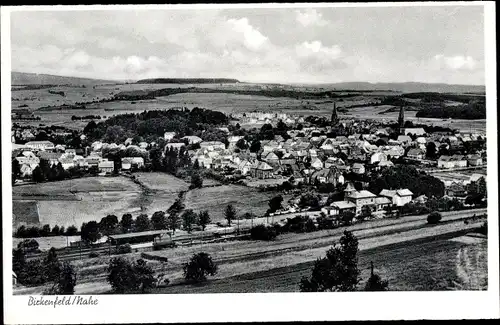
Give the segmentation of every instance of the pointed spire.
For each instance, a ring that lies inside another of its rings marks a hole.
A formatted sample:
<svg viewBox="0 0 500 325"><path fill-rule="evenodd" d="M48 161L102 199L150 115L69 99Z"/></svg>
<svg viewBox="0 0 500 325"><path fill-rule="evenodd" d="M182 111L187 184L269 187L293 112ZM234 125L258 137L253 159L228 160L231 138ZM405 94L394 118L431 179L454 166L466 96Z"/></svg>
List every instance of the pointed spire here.
<svg viewBox="0 0 500 325"><path fill-rule="evenodd" d="M398 120L398 123L399 131L401 134L404 133L404 129L405 119L404 115L405 111L405 107L402 105L400 108Z"/></svg>
<svg viewBox="0 0 500 325"><path fill-rule="evenodd" d="M336 103L334 100L334 105L332 114L331 119L331 125L334 126L338 124L339 120L337 110Z"/></svg>

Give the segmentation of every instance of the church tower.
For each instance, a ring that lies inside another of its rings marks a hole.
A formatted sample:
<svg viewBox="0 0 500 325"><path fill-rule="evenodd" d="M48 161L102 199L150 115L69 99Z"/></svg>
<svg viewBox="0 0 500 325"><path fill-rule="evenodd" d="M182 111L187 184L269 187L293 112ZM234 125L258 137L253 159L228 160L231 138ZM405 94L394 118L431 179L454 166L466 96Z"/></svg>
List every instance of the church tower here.
<svg viewBox="0 0 500 325"><path fill-rule="evenodd" d="M399 133L402 134L404 134L404 126L405 122L404 115L405 110L404 106L401 106L400 108L398 120Z"/></svg>
<svg viewBox="0 0 500 325"><path fill-rule="evenodd" d="M331 120L331 124L332 126L336 126L338 124L339 120L336 106L336 102L334 102L333 113L332 111Z"/></svg>

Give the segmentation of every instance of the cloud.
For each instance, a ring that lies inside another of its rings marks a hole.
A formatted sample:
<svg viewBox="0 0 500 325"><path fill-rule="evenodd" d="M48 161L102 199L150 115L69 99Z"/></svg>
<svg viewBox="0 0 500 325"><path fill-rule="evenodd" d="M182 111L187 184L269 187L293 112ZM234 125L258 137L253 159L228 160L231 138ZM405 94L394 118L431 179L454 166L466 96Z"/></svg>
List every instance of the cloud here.
<svg viewBox="0 0 500 325"><path fill-rule="evenodd" d="M312 26L324 26L328 24L328 22L322 18L322 14L320 13L315 9L310 9L310 8L303 11L297 10L295 11L296 17L296 21L300 23L301 25L305 27Z"/></svg>
<svg viewBox="0 0 500 325"><path fill-rule="evenodd" d="M237 33L239 37L242 37L243 43L247 48L253 51L258 51L269 39L261 33L250 24L247 18L242 18L240 19L230 19L226 22L232 30Z"/></svg>
<svg viewBox="0 0 500 325"><path fill-rule="evenodd" d="M455 56L444 56L443 54L439 54L434 56L434 60L435 60L439 63L444 65L447 69L454 70L472 70L476 68L477 62L470 56L457 55Z"/></svg>

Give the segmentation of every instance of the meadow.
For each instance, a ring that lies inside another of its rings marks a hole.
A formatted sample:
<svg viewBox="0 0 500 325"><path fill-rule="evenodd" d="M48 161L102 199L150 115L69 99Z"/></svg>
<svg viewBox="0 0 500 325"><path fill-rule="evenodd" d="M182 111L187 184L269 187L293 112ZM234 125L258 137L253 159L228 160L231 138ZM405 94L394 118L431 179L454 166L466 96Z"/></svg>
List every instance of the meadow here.
<svg viewBox="0 0 500 325"><path fill-rule="evenodd" d="M224 218L224 210L228 204L232 204L240 215L247 212L251 212L257 215L262 215L267 211L269 199L277 194L273 192L259 192L258 190L238 185L222 185L220 186L210 187L192 190L186 193L184 204L186 209L192 209L195 211L208 210L213 222L222 221Z"/></svg>
<svg viewBox="0 0 500 325"><path fill-rule="evenodd" d="M121 215L135 210L139 204L141 195L141 189L129 179L124 177L89 177L78 179L19 186L13 187L13 200L36 200L38 204L39 221L41 225L48 224L52 226L57 225L67 227L71 225L79 226L84 222L95 220L99 221L103 217L109 214Z"/></svg>

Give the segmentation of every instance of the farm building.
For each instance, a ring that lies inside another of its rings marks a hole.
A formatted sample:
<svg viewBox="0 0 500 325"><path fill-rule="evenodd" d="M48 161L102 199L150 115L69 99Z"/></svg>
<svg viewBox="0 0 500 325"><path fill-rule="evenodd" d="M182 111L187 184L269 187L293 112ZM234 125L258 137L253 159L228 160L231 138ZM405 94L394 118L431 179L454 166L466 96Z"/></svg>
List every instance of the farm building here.
<svg viewBox="0 0 500 325"><path fill-rule="evenodd" d="M49 141L31 141L24 144L28 147L34 150L53 150L55 147L53 143Z"/></svg>
<svg viewBox="0 0 500 325"><path fill-rule="evenodd" d="M411 202L413 194L410 190L406 189L392 190L383 189L379 194L379 196L389 198L392 202L392 204L399 206L403 206L407 203Z"/></svg>
<svg viewBox="0 0 500 325"><path fill-rule="evenodd" d="M114 235L108 235L109 240L112 245L116 245L137 243L152 242L156 240L161 240L166 237L166 238L170 238L170 232L166 230L153 230L149 231L130 233Z"/></svg>
<svg viewBox="0 0 500 325"><path fill-rule="evenodd" d="M98 167L100 172L112 173L114 170L114 162L112 161L104 160L99 162Z"/></svg>
<svg viewBox="0 0 500 325"><path fill-rule="evenodd" d="M164 134L164 138L167 142L168 141L172 139L176 136L176 132L165 132Z"/></svg>
<svg viewBox="0 0 500 325"><path fill-rule="evenodd" d="M347 201L338 201L331 203L329 207L325 207L320 210L327 215L331 216L334 215L339 215L347 211L355 213L356 209L356 205L354 203Z"/></svg>

